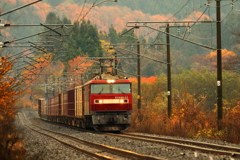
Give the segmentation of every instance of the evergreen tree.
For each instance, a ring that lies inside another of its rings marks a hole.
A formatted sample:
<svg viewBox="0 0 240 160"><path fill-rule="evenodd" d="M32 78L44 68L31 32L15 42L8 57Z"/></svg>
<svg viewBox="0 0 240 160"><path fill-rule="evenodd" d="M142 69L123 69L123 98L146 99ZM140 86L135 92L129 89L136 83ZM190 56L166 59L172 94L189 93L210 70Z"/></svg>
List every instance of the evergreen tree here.
<svg viewBox="0 0 240 160"><path fill-rule="evenodd" d="M138 37L134 34L134 30L128 32L127 33L128 29L124 28L121 33L118 34L119 38L120 36L119 42L123 43L132 44L137 42Z"/></svg>
<svg viewBox="0 0 240 160"><path fill-rule="evenodd" d="M66 18L65 16L62 21L63 24L71 24L71 20Z"/></svg>
<svg viewBox="0 0 240 160"><path fill-rule="evenodd" d="M89 23L88 29L83 45L84 43L84 50L82 50L86 53L89 53L86 55L89 55L91 57L101 57L103 54L103 50L102 50L100 41L98 33L96 26L93 26L93 25Z"/></svg>
<svg viewBox="0 0 240 160"><path fill-rule="evenodd" d="M109 28L109 32L108 36L110 40L110 43L113 44L117 44L119 40L119 38L117 32L113 26L112 24Z"/></svg>
<svg viewBox="0 0 240 160"><path fill-rule="evenodd" d="M45 23L48 24L61 24L62 22L58 16L53 12L51 12L47 15Z"/></svg>
<svg viewBox="0 0 240 160"><path fill-rule="evenodd" d="M225 22L223 23L222 28L222 30L225 32L222 32L222 42L223 48L227 48L228 50L232 50L234 45L234 43L235 45L238 39L239 41L239 36L235 35L240 32L239 27L240 27L239 14L238 14L235 12L231 12L231 14L227 17L231 17L232 18L227 18Z"/></svg>
<svg viewBox="0 0 240 160"><path fill-rule="evenodd" d="M108 39L108 34L104 31L99 31L99 38L102 40L107 41Z"/></svg>

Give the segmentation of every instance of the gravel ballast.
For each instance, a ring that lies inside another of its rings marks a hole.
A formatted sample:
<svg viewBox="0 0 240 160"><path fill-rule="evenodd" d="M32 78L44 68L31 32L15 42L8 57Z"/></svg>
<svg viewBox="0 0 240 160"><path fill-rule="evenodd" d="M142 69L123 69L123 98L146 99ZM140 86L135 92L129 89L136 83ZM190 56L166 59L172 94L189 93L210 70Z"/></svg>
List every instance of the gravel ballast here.
<svg viewBox="0 0 240 160"><path fill-rule="evenodd" d="M73 129L63 125L54 124L46 122L42 120L38 117L37 110L26 110L26 109L21 111L23 112L30 122L43 128L62 133L77 137L91 142L98 143L111 146L117 148L128 150L141 154L145 154L157 157L173 160L197 160L195 159L204 160L237 160L237 158L227 156L219 155L215 155L198 152L165 145L146 142L124 138L112 136L101 134L96 134L87 132L83 132L76 129ZM82 160L95 159L85 155L80 152L74 150L69 148L50 138L33 131L23 125L18 118L16 123L19 129L23 136L24 145L27 151L26 158L27 160L38 159L55 159L62 160L62 159L73 160L71 159L78 160L76 159ZM201 141L223 145L227 143L220 141L215 141L204 139L197 139ZM240 146L232 144L234 146L240 148ZM20 119L24 117L19 117Z"/></svg>

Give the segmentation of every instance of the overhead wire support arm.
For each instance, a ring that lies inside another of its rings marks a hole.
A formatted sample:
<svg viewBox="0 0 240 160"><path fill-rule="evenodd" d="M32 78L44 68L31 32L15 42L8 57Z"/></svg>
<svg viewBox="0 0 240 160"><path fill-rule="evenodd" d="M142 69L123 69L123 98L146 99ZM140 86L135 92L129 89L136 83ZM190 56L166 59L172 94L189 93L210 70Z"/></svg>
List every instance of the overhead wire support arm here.
<svg viewBox="0 0 240 160"><path fill-rule="evenodd" d="M174 25L179 24L181 24L181 26L185 24L198 23L216 23L216 21L211 21L205 20L207 21L160 21L156 22L152 21L154 22L148 21L131 21L126 23L126 26L129 27L135 27L133 26L138 27L143 27L147 25L148 24L176 24ZM129 24L135 24L134 26ZM143 24L141 25L136 25L138 24Z"/></svg>
<svg viewBox="0 0 240 160"><path fill-rule="evenodd" d="M9 57L6 57L10 59L11 58L17 55L25 52L30 51L35 48L32 48L28 49L13 55ZM33 52L34 52L34 51L33 50Z"/></svg>
<svg viewBox="0 0 240 160"><path fill-rule="evenodd" d="M35 43L33 44L40 43L44 43L42 44L47 43L53 43L53 41L24 41L20 42L14 42L18 44L19 43Z"/></svg>
<svg viewBox="0 0 240 160"><path fill-rule="evenodd" d="M24 48L30 47L34 47L32 45L28 46L14 46L8 45L3 47L26 47ZM54 47L54 45L41 45L41 47Z"/></svg>
<svg viewBox="0 0 240 160"><path fill-rule="evenodd" d="M62 34L58 32L47 26L41 23L40 22L41 25L50 30L60 35L61 37Z"/></svg>
<svg viewBox="0 0 240 160"><path fill-rule="evenodd" d="M9 43L10 43L10 41L6 41L4 42L0 42L0 46L3 46Z"/></svg>
<svg viewBox="0 0 240 160"><path fill-rule="evenodd" d="M137 29L135 28L140 28L136 26L131 26L133 27L120 35L122 36L131 31L132 30ZM131 38L138 39L134 37L133 37Z"/></svg>
<svg viewBox="0 0 240 160"><path fill-rule="evenodd" d="M20 38L15 40L9 41L9 43L11 43L21 40L29 38L37 35L42 35L40 34L46 33L50 31L52 30L46 30L48 31L45 31L38 33L28 36ZM53 30L61 28L62 27L56 27L52 29Z"/></svg>
<svg viewBox="0 0 240 160"><path fill-rule="evenodd" d="M167 64L166 62L160 61L146 56L142 55L139 55L142 57L155 61L160 63ZM127 52L134 53L132 54L138 55L138 53L132 51L122 48L115 48L115 50L119 49L123 50Z"/></svg>
<svg viewBox="0 0 240 160"><path fill-rule="evenodd" d="M41 35L44 36L71 36L69 34L63 35L64 34L60 35L55 35L51 34L49 35Z"/></svg>
<svg viewBox="0 0 240 160"><path fill-rule="evenodd" d="M108 49L112 49L115 45L116 47L119 46L124 46L122 45L127 46L131 46L135 45L133 46L138 45L138 43L133 43L129 44L121 44L123 45L119 44L111 44L103 45L110 48ZM139 45L167 45L164 43L139 43Z"/></svg>
<svg viewBox="0 0 240 160"><path fill-rule="evenodd" d="M39 47L53 47L55 45L42 45ZM36 44L36 43L28 41L29 43L34 45L35 46L40 46ZM33 45L29 46L32 47L32 46Z"/></svg>
<svg viewBox="0 0 240 160"><path fill-rule="evenodd" d="M108 1L115 2L117 2L117 0L105 0L96 4L93 4L92 8L93 7L94 7Z"/></svg>
<svg viewBox="0 0 240 160"><path fill-rule="evenodd" d="M30 57L26 56L25 57L30 59L31 59L31 60L36 62L39 63L42 61L38 61Z"/></svg>
<svg viewBox="0 0 240 160"><path fill-rule="evenodd" d="M120 69L114 68L115 69L120 72L128 74L133 76L137 76L137 75L132 73L126 72Z"/></svg>
<svg viewBox="0 0 240 160"><path fill-rule="evenodd" d="M30 63L26 61L22 61L25 62L31 66L35 68L37 68L35 66Z"/></svg>
<svg viewBox="0 0 240 160"><path fill-rule="evenodd" d="M62 26L60 27L67 26L74 26L71 24L7 24L9 23L5 24L0 23L0 29L2 29L6 27L17 27L15 26L20 27L31 27L42 26L40 27L45 26Z"/></svg>
<svg viewBox="0 0 240 160"><path fill-rule="evenodd" d="M208 49L216 50L217 49L209 46L208 46L197 43L183 38L172 34L168 33L164 31L162 31L160 30L146 25L145 27L158 31L167 35L169 35L178 39L191 43Z"/></svg>
<svg viewBox="0 0 240 160"><path fill-rule="evenodd" d="M45 24L39 23L41 24L0 24L0 26L7 26L5 27L10 26L17 26L17 27L21 26L25 27L30 26L28 27L39 26L45 26L43 27L48 26L59 26L63 27L64 26L74 26L71 24Z"/></svg>
<svg viewBox="0 0 240 160"><path fill-rule="evenodd" d="M35 50L26 54L15 57L17 55L21 53L24 53L22 52L18 53L15 55L9 57L9 59L13 58L15 58L11 60L11 62L15 62L13 61L21 58L24 56L26 56L35 52L36 51L38 50ZM29 50L34 49L36 48L33 48L29 49ZM24 50L27 51L28 51L28 50ZM8 58L8 57L7 56L7 58Z"/></svg>
<svg viewBox="0 0 240 160"><path fill-rule="evenodd" d="M15 69L14 70L20 67L20 66L27 65L23 63L21 64L20 64L16 66L15 66L11 69Z"/></svg>
<svg viewBox="0 0 240 160"><path fill-rule="evenodd" d="M25 67L24 68L30 72L31 72L35 75L37 74Z"/></svg>
<svg viewBox="0 0 240 160"><path fill-rule="evenodd" d="M0 14L0 17L4 15L8 14L15 11L26 7L41 1L43 0L38 0L33 2L22 6L9 11L4 13Z"/></svg>
<svg viewBox="0 0 240 160"><path fill-rule="evenodd" d="M48 53L46 51L46 49L37 47L38 46L31 46L36 49L44 52L44 53Z"/></svg>

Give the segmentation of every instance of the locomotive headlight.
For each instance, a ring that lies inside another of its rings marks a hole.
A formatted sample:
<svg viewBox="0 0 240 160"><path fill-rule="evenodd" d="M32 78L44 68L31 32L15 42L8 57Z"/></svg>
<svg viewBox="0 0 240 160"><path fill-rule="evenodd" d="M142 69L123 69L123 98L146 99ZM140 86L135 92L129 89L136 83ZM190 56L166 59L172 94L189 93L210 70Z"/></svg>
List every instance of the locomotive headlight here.
<svg viewBox="0 0 240 160"><path fill-rule="evenodd" d="M94 100L95 105L96 104L100 104L103 103L103 100Z"/></svg>
<svg viewBox="0 0 240 160"><path fill-rule="evenodd" d="M107 82L108 83L115 83L115 80L108 79Z"/></svg>
<svg viewBox="0 0 240 160"><path fill-rule="evenodd" d="M121 99L120 98L119 103L128 103L128 99Z"/></svg>

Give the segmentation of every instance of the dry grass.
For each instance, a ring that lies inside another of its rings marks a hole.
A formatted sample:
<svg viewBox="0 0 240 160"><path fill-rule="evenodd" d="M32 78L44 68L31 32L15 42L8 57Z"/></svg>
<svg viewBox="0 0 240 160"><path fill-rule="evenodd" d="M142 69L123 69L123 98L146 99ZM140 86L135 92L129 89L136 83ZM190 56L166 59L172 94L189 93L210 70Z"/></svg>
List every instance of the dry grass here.
<svg viewBox="0 0 240 160"><path fill-rule="evenodd" d="M23 160L25 155L26 151L23 146L23 142L20 140L19 135L16 130L14 123L14 118L0 114L0 154L1 160Z"/></svg>
<svg viewBox="0 0 240 160"><path fill-rule="evenodd" d="M167 116L166 108L160 110L155 108L157 106L148 107L144 107L140 110L135 108L132 115L131 128L130 126L129 130L133 131L157 134L182 137L201 138L215 139L222 140L233 143L240 143L240 106L234 108L224 113L224 118L222 121L222 130L218 130L217 123L216 111L208 111L204 110L203 103L198 103L189 95L185 95L184 99L180 99L173 104L173 112L170 120Z"/></svg>

